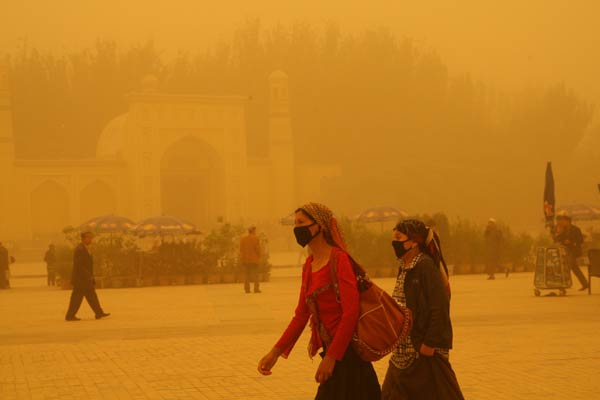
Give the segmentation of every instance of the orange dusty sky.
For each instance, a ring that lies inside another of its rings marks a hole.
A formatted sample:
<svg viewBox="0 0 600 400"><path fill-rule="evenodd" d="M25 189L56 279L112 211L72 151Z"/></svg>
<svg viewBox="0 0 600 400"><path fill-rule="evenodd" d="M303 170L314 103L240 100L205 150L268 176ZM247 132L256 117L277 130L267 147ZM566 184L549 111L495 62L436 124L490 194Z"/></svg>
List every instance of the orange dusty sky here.
<svg viewBox="0 0 600 400"><path fill-rule="evenodd" d="M11 2L0 17L0 52L14 51L25 37L31 46L58 50L90 45L98 37L113 38L125 43L154 39L160 47L167 50L204 48L220 39L228 40L234 28L246 18L260 18L266 27L278 22L304 21L320 25L329 21L336 22L346 33L385 25L397 34L412 37L424 46L438 51L454 73L469 72L475 77L500 88L510 90L525 86L535 86L562 81L595 103L600 103L600 53L598 49L600 41L600 1L592 0L514 0L494 1L478 0L380 1L332 0L326 1L306 0L293 2L268 0L207 2L199 0L146 1L88 0L80 2L63 0L45 1L22 0Z"/></svg>

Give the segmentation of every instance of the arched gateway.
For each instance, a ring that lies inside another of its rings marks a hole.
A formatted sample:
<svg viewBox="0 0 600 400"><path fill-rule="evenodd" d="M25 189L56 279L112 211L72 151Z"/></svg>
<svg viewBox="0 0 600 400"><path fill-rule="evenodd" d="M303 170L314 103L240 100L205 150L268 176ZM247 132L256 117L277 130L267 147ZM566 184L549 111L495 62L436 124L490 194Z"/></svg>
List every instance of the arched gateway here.
<svg viewBox="0 0 600 400"><path fill-rule="evenodd" d="M141 90L127 96L129 109L108 122L99 139L95 158L72 160L19 160L14 157L10 95L7 84L0 84L0 189L7 187L10 191L0 190L0 240L30 240L35 236L55 234L58 238L66 225L77 226L95 214L117 213L137 221L155 215L170 214L197 224L202 231L208 231L221 221L275 224L298 204L308 200L320 200L320 183L324 177L339 175L338 168L331 166L297 164L294 159L289 100L288 76L279 70L265 80L265 88L269 96L269 108L261 118L265 118L268 139L266 152L257 157L247 151L246 106L251 99L246 96L177 95L160 93L157 78L147 77L142 81Z"/></svg>
<svg viewBox="0 0 600 400"><path fill-rule="evenodd" d="M162 212L167 215L175 215L199 226L207 226L211 224L213 216L224 215L226 202L224 188L225 177L223 161L211 146L200 140L193 137L185 137L169 147L161 159L160 184Z"/></svg>

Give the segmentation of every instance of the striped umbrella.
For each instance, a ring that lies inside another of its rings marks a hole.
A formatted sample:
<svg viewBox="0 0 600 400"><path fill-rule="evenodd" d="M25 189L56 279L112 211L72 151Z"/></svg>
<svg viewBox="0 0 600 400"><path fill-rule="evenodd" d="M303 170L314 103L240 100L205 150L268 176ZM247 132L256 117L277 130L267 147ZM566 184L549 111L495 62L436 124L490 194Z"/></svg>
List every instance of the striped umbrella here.
<svg viewBox="0 0 600 400"><path fill-rule="evenodd" d="M292 213L285 217L280 219L280 224L286 226L296 225L295 224L295 213Z"/></svg>
<svg viewBox="0 0 600 400"><path fill-rule="evenodd" d="M596 220L600 219L600 208L585 204L571 204L567 205L563 205L557 208L557 212L565 212L574 220Z"/></svg>
<svg viewBox="0 0 600 400"><path fill-rule="evenodd" d="M384 230L384 222L396 221L408 217L407 213L394 207L386 206L377 206L366 209L354 217L355 220L360 222L367 223L375 223L379 222L381 225L381 232L385 231Z"/></svg>
<svg viewBox="0 0 600 400"><path fill-rule="evenodd" d="M177 235L194 234L198 234L200 233L194 224L185 221L173 216L157 216L145 219L139 222L133 229L134 233L139 236L164 236L169 235L173 236Z"/></svg>
<svg viewBox="0 0 600 400"><path fill-rule="evenodd" d="M136 225L133 221L125 217L111 214L93 218L80 225L79 230L82 231L90 231L96 233L121 233L128 232Z"/></svg>
<svg viewBox="0 0 600 400"><path fill-rule="evenodd" d="M379 222L396 221L408 217L408 214L405 212L396 208L388 206L379 206L375 207L369 208L356 215L354 219L358 221L367 223L374 222Z"/></svg>

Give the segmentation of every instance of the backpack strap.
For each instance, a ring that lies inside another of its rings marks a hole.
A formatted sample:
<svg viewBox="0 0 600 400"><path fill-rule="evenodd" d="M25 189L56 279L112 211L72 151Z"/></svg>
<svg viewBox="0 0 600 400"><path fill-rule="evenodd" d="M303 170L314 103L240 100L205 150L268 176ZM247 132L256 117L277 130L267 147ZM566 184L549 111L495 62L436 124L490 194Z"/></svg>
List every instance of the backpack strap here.
<svg viewBox="0 0 600 400"><path fill-rule="evenodd" d="M316 296L332 287L335 293L337 302L341 304L341 297L339 288L338 267L338 255L341 250L334 249L329 265L331 281L331 285L326 285L316 290L311 295L307 296L306 301L313 317L312 323L314 323L317 328L323 342L328 348L331 344L332 340L319 317L318 307L316 303ZM357 280L357 285L359 292L366 290L371 285L370 281L363 268L348 254L344 252L346 254L350 261Z"/></svg>
<svg viewBox="0 0 600 400"><path fill-rule="evenodd" d="M348 257L357 282L357 287L360 294L370 288L372 284L366 272L352 257L349 253L343 252ZM333 255L332 261L330 265L330 270L331 278L336 295L336 300L340 303L341 301L337 271L337 266L338 262L337 251Z"/></svg>

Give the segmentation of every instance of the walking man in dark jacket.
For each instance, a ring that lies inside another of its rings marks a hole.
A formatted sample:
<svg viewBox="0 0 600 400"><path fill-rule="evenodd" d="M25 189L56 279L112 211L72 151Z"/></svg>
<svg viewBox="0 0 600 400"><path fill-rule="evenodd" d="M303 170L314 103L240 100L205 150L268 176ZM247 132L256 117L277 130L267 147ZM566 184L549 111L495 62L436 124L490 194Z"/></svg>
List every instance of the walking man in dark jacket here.
<svg viewBox="0 0 600 400"><path fill-rule="evenodd" d="M495 219L490 218L484 233L486 254L486 272L488 275L488 280L495 280L495 273L499 266L501 259L501 253L503 242L503 235L501 231L498 227Z"/></svg>
<svg viewBox="0 0 600 400"><path fill-rule="evenodd" d="M579 280L582 286L579 290L583 291L588 289L588 282L578 264L577 259L582 256L582 246L584 239L580 228L572 224L572 218L565 212L560 212L557 216L557 224L556 228L555 241L566 248L567 263L568 263L571 270Z"/></svg>
<svg viewBox="0 0 600 400"><path fill-rule="evenodd" d="M0 289L7 289L10 287L8 278L9 272L9 256L8 251L0 241Z"/></svg>
<svg viewBox="0 0 600 400"><path fill-rule="evenodd" d="M93 271L93 258L90 251L90 247L93 237L92 232L83 232L81 235L82 242L75 248L74 253L72 276L72 280L73 289L70 300L69 308L65 317L66 321L76 321L80 320L76 315L84 296L94 312L96 320L111 315L104 312L100 305L95 289L95 281Z"/></svg>
<svg viewBox="0 0 600 400"><path fill-rule="evenodd" d="M56 282L56 272L55 265L56 259L55 246L52 244L50 244L48 249L45 254L44 260L47 266L47 280L48 286L55 286Z"/></svg>

